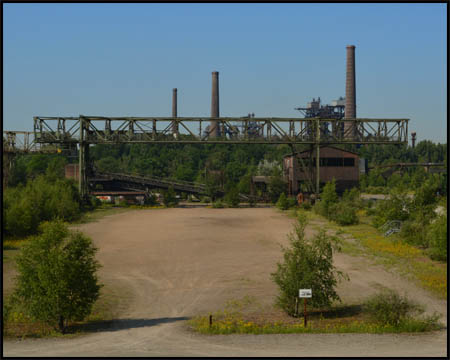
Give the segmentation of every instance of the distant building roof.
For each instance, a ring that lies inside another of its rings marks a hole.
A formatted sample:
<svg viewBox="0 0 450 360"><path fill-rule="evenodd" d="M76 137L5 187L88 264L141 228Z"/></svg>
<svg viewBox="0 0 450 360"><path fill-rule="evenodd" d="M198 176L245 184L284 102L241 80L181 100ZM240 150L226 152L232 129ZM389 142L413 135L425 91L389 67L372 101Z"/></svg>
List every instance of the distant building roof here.
<svg viewBox="0 0 450 360"><path fill-rule="evenodd" d="M270 180L271 180L272 176L252 176L252 182L257 183L264 183L269 184Z"/></svg>

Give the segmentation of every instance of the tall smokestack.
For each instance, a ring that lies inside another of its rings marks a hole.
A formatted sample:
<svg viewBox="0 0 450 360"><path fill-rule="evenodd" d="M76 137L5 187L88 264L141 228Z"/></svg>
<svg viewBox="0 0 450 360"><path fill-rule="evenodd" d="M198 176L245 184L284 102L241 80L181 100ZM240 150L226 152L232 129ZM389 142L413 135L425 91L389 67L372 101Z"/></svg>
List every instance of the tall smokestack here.
<svg viewBox="0 0 450 360"><path fill-rule="evenodd" d="M177 116L177 88L173 88L172 103L172 117L176 118ZM172 125L172 132L175 134L179 133L178 132L178 124L175 122L173 122Z"/></svg>
<svg viewBox="0 0 450 360"><path fill-rule="evenodd" d="M356 119L356 94L355 71L355 45L350 45L346 47L347 51L346 76L346 93L345 116L346 119ZM347 133L346 137L353 138L355 130L352 122L344 122L344 132Z"/></svg>
<svg viewBox="0 0 450 360"><path fill-rule="evenodd" d="M219 81L218 77L219 73L217 71L213 71L215 72L212 72L212 87L211 110L211 117L214 118L218 118L219 116ZM220 132L219 125L216 120L212 120L210 126L210 136L213 137L218 137L220 136Z"/></svg>

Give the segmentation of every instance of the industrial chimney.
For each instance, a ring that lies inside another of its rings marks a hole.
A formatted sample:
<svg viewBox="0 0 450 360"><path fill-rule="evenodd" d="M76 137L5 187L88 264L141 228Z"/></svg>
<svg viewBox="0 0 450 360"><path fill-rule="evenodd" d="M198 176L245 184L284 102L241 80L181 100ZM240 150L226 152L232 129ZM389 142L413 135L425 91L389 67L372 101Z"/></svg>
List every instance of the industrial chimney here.
<svg viewBox="0 0 450 360"><path fill-rule="evenodd" d="M413 150L415 148L416 136L416 132L412 132L411 135L412 146Z"/></svg>
<svg viewBox="0 0 450 360"><path fill-rule="evenodd" d="M177 117L177 88L173 88L172 103L172 117L175 118ZM173 134L178 134L178 124L175 122L173 122L172 125L172 130Z"/></svg>
<svg viewBox="0 0 450 360"><path fill-rule="evenodd" d="M213 71L215 72L212 72L212 87L211 110L211 118L218 118L219 116L219 81L218 77L219 73L217 71ZM210 136L213 137L218 137L220 136L220 132L219 125L216 120L212 120L210 126Z"/></svg>
<svg viewBox="0 0 450 360"><path fill-rule="evenodd" d="M346 92L345 115L345 119L356 119L356 96L355 73L355 45L350 45L346 47L347 51L346 76ZM353 138L355 133L354 123L350 122L344 122L344 131L346 138Z"/></svg>

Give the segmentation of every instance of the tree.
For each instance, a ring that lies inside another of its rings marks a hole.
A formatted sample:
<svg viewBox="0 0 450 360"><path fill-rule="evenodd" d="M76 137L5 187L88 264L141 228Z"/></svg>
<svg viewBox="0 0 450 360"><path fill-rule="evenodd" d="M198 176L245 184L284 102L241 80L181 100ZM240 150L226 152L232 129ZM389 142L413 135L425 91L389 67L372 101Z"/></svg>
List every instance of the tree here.
<svg viewBox="0 0 450 360"><path fill-rule="evenodd" d="M289 207L288 201L286 196L285 193L281 193L281 194L276 204L277 207L281 210L287 210Z"/></svg>
<svg viewBox="0 0 450 360"><path fill-rule="evenodd" d="M279 288L279 294L277 298L277 304L289 314L292 315L296 313L295 307L299 289L304 288L308 288L312 289L312 296L310 304L315 307L330 306L333 300L341 300L335 290L338 278L348 278L341 272L336 270L333 264L333 250L340 250L337 242L337 238L328 236L323 229L309 243L305 238L305 228L307 223L305 215L299 215L294 232L289 234L290 248L286 248L282 247L284 262L277 264L277 271L271 274L272 278Z"/></svg>
<svg viewBox="0 0 450 360"><path fill-rule="evenodd" d="M42 233L23 247L16 260L18 273L16 294L32 317L58 327L63 334L69 321L82 320L91 312L92 306L98 298L101 285L98 281L96 272L100 265L95 259L95 254L97 250L90 239L81 233L69 231L68 227L63 222L59 221L43 223L40 227Z"/></svg>
<svg viewBox="0 0 450 360"><path fill-rule="evenodd" d="M329 210L332 205L338 203L338 197L336 191L336 183L334 177L331 182L327 182L324 187L321 195L321 199L319 203L318 204L318 209L320 214L326 217L329 217Z"/></svg>
<svg viewBox="0 0 450 360"><path fill-rule="evenodd" d="M238 207L240 202L239 193L237 187L232 187L226 194L224 198L224 199L228 206L233 207Z"/></svg>
<svg viewBox="0 0 450 360"><path fill-rule="evenodd" d="M274 167L272 171L272 175L269 182L268 187L268 193L272 203L276 203L282 193L286 194L286 183L283 178L282 176L281 169Z"/></svg>
<svg viewBox="0 0 450 360"><path fill-rule="evenodd" d="M163 202L166 207L169 207L174 206L178 203L178 199L176 198L176 194L174 190L173 186L169 186L167 190L163 192Z"/></svg>

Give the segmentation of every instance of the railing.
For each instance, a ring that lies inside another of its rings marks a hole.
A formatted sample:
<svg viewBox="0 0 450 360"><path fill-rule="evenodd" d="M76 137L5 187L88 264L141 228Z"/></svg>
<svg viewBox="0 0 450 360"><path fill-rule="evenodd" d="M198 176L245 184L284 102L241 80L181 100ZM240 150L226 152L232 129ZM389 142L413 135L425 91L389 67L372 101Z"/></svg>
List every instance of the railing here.
<svg viewBox="0 0 450 360"><path fill-rule="evenodd" d="M384 232L384 236L389 236L394 233L397 233L401 231L402 222L398 220L387 221L381 228L380 226L380 230Z"/></svg>

